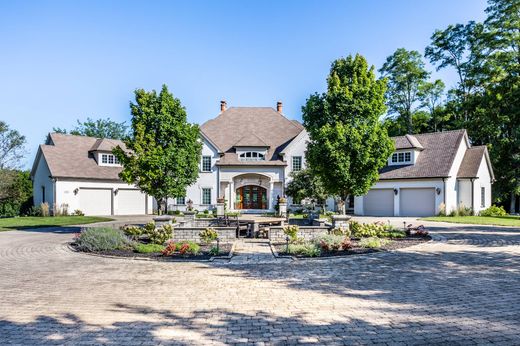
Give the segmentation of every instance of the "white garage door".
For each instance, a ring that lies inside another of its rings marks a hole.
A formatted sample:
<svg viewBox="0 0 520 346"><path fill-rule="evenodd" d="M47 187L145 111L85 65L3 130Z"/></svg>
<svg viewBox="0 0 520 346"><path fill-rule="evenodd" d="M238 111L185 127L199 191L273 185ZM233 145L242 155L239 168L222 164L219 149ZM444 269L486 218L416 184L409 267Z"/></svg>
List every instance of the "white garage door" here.
<svg viewBox="0 0 520 346"><path fill-rule="evenodd" d="M141 215L146 214L146 195L139 190L127 189L119 189L117 195L118 202L117 206L116 215Z"/></svg>
<svg viewBox="0 0 520 346"><path fill-rule="evenodd" d="M435 189L431 188L407 188L405 189L400 189L400 216L431 216L435 215Z"/></svg>
<svg viewBox="0 0 520 346"><path fill-rule="evenodd" d="M364 196L363 202L364 213L365 215L376 216L394 216L394 193L393 189L373 189L369 190L368 194Z"/></svg>
<svg viewBox="0 0 520 346"><path fill-rule="evenodd" d="M112 211L112 189L102 189L84 188L80 188L79 194L80 204L80 210L87 215L111 215Z"/></svg>

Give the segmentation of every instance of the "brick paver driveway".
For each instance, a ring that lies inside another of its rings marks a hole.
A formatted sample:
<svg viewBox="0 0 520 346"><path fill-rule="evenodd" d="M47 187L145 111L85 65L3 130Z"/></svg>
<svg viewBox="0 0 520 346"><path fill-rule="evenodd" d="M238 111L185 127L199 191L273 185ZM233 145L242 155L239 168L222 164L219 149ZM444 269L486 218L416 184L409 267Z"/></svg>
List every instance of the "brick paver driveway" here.
<svg viewBox="0 0 520 346"><path fill-rule="evenodd" d="M454 228L438 228L433 231L445 239L397 252L354 257L338 260L322 260L259 264L163 263L102 258L70 252L63 244L71 238L71 233L16 231L0 233L0 344L170 344L300 343L341 344L520 344L520 230L508 228L472 227L459 226Z"/></svg>

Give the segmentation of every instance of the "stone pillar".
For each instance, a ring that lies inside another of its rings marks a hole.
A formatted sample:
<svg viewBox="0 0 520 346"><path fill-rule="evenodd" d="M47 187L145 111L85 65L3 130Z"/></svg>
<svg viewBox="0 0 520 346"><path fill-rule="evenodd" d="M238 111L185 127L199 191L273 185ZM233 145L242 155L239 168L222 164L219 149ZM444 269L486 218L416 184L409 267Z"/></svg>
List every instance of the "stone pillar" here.
<svg viewBox="0 0 520 346"><path fill-rule="evenodd" d="M217 199L216 212L218 217L220 216L224 216L225 214L225 199L223 198L219 198Z"/></svg>
<svg viewBox="0 0 520 346"><path fill-rule="evenodd" d="M287 215L287 200L284 198L280 198L279 203L279 208L278 215L281 216L286 217Z"/></svg>
<svg viewBox="0 0 520 346"><path fill-rule="evenodd" d="M345 227L348 228L349 226L349 221L351 218L351 216L349 215L332 215L332 224L333 228Z"/></svg>
<svg viewBox="0 0 520 346"><path fill-rule="evenodd" d="M274 182L270 181L269 186L269 209L270 209L274 210L275 204L275 196L273 196L274 192Z"/></svg>
<svg viewBox="0 0 520 346"><path fill-rule="evenodd" d="M165 224L172 224L173 217L168 215L162 215L164 216L160 216L153 218L153 220L157 228L161 227Z"/></svg>

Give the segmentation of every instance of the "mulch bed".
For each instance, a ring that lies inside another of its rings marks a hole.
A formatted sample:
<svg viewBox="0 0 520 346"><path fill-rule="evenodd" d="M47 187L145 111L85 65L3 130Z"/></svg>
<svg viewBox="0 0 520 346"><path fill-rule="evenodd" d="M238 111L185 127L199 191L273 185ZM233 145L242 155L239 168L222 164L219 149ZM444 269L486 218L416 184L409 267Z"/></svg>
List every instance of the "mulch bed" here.
<svg viewBox="0 0 520 346"><path fill-rule="evenodd" d="M380 248L375 249L371 248L364 248L359 245L359 239L351 239L353 247L346 251L342 250L336 251L326 251L322 250L320 257L311 257L314 258L333 257L344 256L373 253L378 252L396 250L420 244L432 240L430 236L422 237L424 236L411 236L404 238L400 238L388 239L391 241ZM304 255L286 254L286 244L284 243L272 243L279 255L285 256L289 255L298 258L312 258Z"/></svg>
<svg viewBox="0 0 520 346"><path fill-rule="evenodd" d="M127 258L146 258L160 261L197 260L209 260L213 255L209 254L210 249L214 246L214 244L208 245L200 244L200 251L198 255L193 255L189 254L181 255L177 253L172 256L165 256L160 253L139 253L132 250L114 250L106 251L90 252L92 253L100 255L120 257ZM232 243L222 243L219 245L220 251L219 256L228 256L232 248ZM77 248L76 244L72 243L71 245L75 250L79 252L84 252Z"/></svg>

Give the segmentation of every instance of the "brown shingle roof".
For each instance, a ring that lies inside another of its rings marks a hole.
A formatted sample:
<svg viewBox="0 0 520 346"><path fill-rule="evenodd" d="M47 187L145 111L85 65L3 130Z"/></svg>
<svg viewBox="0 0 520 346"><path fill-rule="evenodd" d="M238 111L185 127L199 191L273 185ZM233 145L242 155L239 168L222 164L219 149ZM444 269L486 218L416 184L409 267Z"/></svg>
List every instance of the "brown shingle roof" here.
<svg viewBox="0 0 520 346"><path fill-rule="evenodd" d="M225 153L216 164L223 165L285 165L278 153L293 139L303 130L303 126L299 123L288 119L270 107L231 107L214 119L208 121L201 126L201 131ZM265 161L245 162L239 161L234 148L237 142L242 146L255 146L260 142L269 147Z"/></svg>
<svg viewBox="0 0 520 346"><path fill-rule="evenodd" d="M415 136L407 134L408 135L396 137L392 138L394 139L395 148L398 149L417 149L421 150L424 149L424 148L417 138Z"/></svg>
<svg viewBox="0 0 520 346"><path fill-rule="evenodd" d="M245 135L237 141L234 145L234 147L269 147L269 145L255 134L249 134Z"/></svg>
<svg viewBox="0 0 520 346"><path fill-rule="evenodd" d="M468 149L465 154L457 175L458 178L476 178L478 174L479 167L484 157L486 149L486 146L477 146Z"/></svg>
<svg viewBox="0 0 520 346"><path fill-rule="evenodd" d="M379 177L379 180L426 178L448 177L458 148L465 135L466 130L449 131L413 135L423 148L418 157L415 165L388 165L381 169ZM413 148L407 137L393 137L397 149Z"/></svg>
<svg viewBox="0 0 520 346"><path fill-rule="evenodd" d="M52 177L57 177L95 179L120 180L118 175L122 168L118 167L99 166L90 152L97 144L98 148L103 148L98 150L109 151L113 148L108 144L115 146L119 145L125 148L124 144L118 140L106 140L100 141L96 138L90 137L51 133L50 138L52 143L48 145L40 145L40 149L49 167Z"/></svg>

